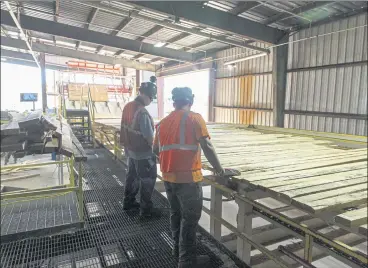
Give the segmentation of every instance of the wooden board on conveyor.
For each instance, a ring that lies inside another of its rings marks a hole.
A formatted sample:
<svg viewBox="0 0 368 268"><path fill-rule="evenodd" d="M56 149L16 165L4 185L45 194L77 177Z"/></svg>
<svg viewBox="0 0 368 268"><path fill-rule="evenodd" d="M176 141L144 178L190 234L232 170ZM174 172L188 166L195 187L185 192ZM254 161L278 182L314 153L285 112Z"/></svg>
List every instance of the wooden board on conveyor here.
<svg viewBox="0 0 368 268"><path fill-rule="evenodd" d="M335 217L335 222L345 227L351 228L352 227L359 226L367 223L367 215L368 211L367 210L367 206L362 208L346 212Z"/></svg>

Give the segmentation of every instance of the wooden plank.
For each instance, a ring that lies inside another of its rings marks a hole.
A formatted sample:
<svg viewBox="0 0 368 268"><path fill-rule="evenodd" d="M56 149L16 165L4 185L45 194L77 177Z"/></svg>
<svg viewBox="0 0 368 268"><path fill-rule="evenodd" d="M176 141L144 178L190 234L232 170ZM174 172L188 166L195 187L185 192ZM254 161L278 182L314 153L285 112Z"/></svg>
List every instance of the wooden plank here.
<svg viewBox="0 0 368 268"><path fill-rule="evenodd" d="M366 223L367 221L367 207L366 207L359 209L350 211L336 216L335 218L335 222L350 228L354 226L358 226Z"/></svg>
<svg viewBox="0 0 368 268"><path fill-rule="evenodd" d="M312 186L294 190L283 191L273 190L273 192L282 197L287 199L290 198L298 198L304 196L320 193L322 194L330 190L336 190L341 189L352 186L365 184L367 183L367 177L365 176L366 177L354 178L351 179L349 178L341 181L335 182L326 183L319 185Z"/></svg>
<svg viewBox="0 0 368 268"><path fill-rule="evenodd" d="M362 191L362 190L366 189L366 183L363 183L352 186L345 187L334 190L327 191L320 193L312 194L295 198L293 199L299 202L307 203L311 201L319 200L328 198L332 197L341 196L341 199L343 199L343 196L346 194Z"/></svg>
<svg viewBox="0 0 368 268"><path fill-rule="evenodd" d="M3 137L9 135L19 135L20 131L20 129L19 125L17 121L12 121L7 124L2 124L1 127L1 136Z"/></svg>
<svg viewBox="0 0 368 268"><path fill-rule="evenodd" d="M47 131L51 130L53 131L57 130L57 125L50 117L46 115L42 115L41 118L41 122L43 125L45 130Z"/></svg>
<svg viewBox="0 0 368 268"><path fill-rule="evenodd" d="M73 154L73 148L71 136L71 132L70 128L65 119L62 119L61 123L62 125L62 137L61 146L59 152L64 155L68 157L71 157Z"/></svg>
<svg viewBox="0 0 368 268"><path fill-rule="evenodd" d="M1 144L1 152L10 152L21 151L25 149L26 147L26 141L22 141L24 142L20 142L13 144L7 144L5 145Z"/></svg>
<svg viewBox="0 0 368 268"><path fill-rule="evenodd" d="M293 205L314 214L322 212L328 210L341 209L358 205L363 204L367 202L367 191L365 190L359 192L355 192L338 196L333 196L329 198L315 200L309 201L305 203L294 200L292 202ZM359 189L365 189L366 185L363 184Z"/></svg>
<svg viewBox="0 0 368 268"><path fill-rule="evenodd" d="M285 180L277 186L271 186L276 183L274 181L275 179L271 181L268 180L266 181L262 181L258 184L266 188L272 189L274 191L283 192L296 190L300 189L304 189L329 183L340 182L338 183L343 183L352 179L367 177L367 170L363 167L360 169L352 170L348 171L338 172L332 174L324 175L311 176L306 178L298 179L300 178L294 178L289 180Z"/></svg>
<svg viewBox="0 0 368 268"><path fill-rule="evenodd" d="M292 180L296 179L300 180L311 177L325 175L353 170L362 169L367 167L367 162L356 162L358 163L340 164L342 165L323 167L318 167L308 170L289 171L278 173L272 173L272 172L268 175L259 176L259 174L253 175L248 175L247 180L252 182L252 184L260 185L271 188L272 187L282 186L285 185L284 181Z"/></svg>
<svg viewBox="0 0 368 268"><path fill-rule="evenodd" d="M367 237L368 237L368 224L364 224L360 226L359 227L359 234L361 234Z"/></svg>
<svg viewBox="0 0 368 268"><path fill-rule="evenodd" d="M285 172L297 171L308 170L316 168L320 168L325 167L351 163L358 162L362 162L366 161L366 157L357 156L353 157L342 157L331 159L324 161L317 160L311 161L305 164L294 164L272 167L253 167L254 172L251 176L255 175L259 176L253 180L259 180L263 176L269 174L281 174ZM248 177L250 177L250 173L244 173L237 178L247 180ZM245 171L247 167L243 167ZM250 170L252 169L249 167L247 168Z"/></svg>
<svg viewBox="0 0 368 268"><path fill-rule="evenodd" d="M85 161L87 161L87 157L88 158L82 146L79 141L72 132L71 138L72 136L73 150L73 151L75 159L76 162Z"/></svg>
<svg viewBox="0 0 368 268"><path fill-rule="evenodd" d="M20 128L31 129L39 129L41 126L41 121L42 111L38 110L39 111L34 111L28 114L23 120L19 121L18 122Z"/></svg>

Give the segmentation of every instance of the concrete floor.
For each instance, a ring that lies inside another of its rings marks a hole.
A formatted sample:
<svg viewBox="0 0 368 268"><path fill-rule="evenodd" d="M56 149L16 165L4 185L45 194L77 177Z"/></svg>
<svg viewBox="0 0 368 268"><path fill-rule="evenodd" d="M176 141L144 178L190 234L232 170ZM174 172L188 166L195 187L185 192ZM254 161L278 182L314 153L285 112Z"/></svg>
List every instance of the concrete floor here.
<svg viewBox="0 0 368 268"><path fill-rule="evenodd" d="M52 165L30 168L25 170L21 170L10 173L5 172L1 174L1 185L5 187L5 189L14 187L18 188L29 189L35 189L47 187L60 185L69 183L69 173L68 168L65 163L63 167L59 167L59 165ZM51 158L51 154L44 155L30 155L23 158L18 159L15 165L39 163L48 162L52 161ZM14 165L14 160L11 156L8 165ZM4 159L5 158L1 157L1 166L4 167ZM62 169L63 171L62 177L58 172ZM23 176L27 176L26 178L22 178Z"/></svg>

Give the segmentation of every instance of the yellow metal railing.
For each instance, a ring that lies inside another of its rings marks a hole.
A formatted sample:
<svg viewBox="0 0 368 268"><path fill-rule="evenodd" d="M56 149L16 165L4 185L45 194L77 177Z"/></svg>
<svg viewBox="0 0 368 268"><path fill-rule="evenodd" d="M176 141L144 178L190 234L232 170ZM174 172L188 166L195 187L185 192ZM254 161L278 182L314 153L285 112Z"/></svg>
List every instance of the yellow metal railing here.
<svg viewBox="0 0 368 268"><path fill-rule="evenodd" d="M0 168L1 174L5 171L35 167L39 167L52 165L67 164L69 171L69 184L66 184L41 188L36 189L26 190L13 191L9 193L1 193L1 200L17 199L15 198L22 199L19 201L15 201L13 203L33 200L46 198L66 194L74 191L77 195L78 201L79 216L81 221L84 221L83 199L82 182L82 163L79 161L78 184L77 188L75 185L75 170L74 168L75 160L73 156L67 160L61 161L55 161L32 164L23 164L15 165L1 166Z"/></svg>

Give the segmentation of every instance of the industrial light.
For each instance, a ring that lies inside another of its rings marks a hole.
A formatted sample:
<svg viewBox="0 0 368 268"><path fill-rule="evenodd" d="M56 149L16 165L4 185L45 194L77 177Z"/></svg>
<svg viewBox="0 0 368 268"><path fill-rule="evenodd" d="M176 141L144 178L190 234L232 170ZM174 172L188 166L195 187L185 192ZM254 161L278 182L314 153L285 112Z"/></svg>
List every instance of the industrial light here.
<svg viewBox="0 0 368 268"><path fill-rule="evenodd" d="M227 67L230 71L231 70L237 67L235 64L228 64Z"/></svg>
<svg viewBox="0 0 368 268"><path fill-rule="evenodd" d="M159 42L155 44L154 47L162 47L167 43L161 42Z"/></svg>
<svg viewBox="0 0 368 268"><path fill-rule="evenodd" d="M239 59L233 60L234 61L225 62L224 65L230 65L240 62L256 58L268 55L269 54L265 52L263 53L257 54L249 56Z"/></svg>

